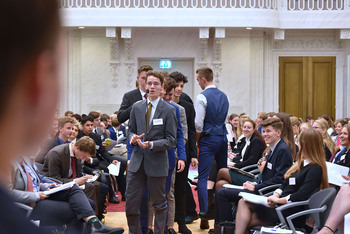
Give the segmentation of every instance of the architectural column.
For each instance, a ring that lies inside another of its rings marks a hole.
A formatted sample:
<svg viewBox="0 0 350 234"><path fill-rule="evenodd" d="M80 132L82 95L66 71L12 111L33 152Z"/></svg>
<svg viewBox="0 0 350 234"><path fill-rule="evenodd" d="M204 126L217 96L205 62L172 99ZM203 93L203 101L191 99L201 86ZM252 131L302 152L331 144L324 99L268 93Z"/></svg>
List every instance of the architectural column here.
<svg viewBox="0 0 350 234"><path fill-rule="evenodd" d="M221 79L222 67L222 39L214 39L214 44L213 63L212 61L214 76L214 83L215 83L217 87L219 87Z"/></svg>
<svg viewBox="0 0 350 234"><path fill-rule="evenodd" d="M109 42L110 48L110 64L112 87L116 88L118 85L119 78L118 78L120 62L119 56L120 57L118 36L114 38L111 38Z"/></svg>
<svg viewBox="0 0 350 234"><path fill-rule="evenodd" d="M68 75L67 98L67 109L72 111L76 113L81 113L81 34L80 30L72 30L68 32Z"/></svg>
<svg viewBox="0 0 350 234"><path fill-rule="evenodd" d="M264 111L263 99L264 71L264 32L260 31L252 31L251 35L250 44L250 102L250 114L252 118L255 118L259 112Z"/></svg>

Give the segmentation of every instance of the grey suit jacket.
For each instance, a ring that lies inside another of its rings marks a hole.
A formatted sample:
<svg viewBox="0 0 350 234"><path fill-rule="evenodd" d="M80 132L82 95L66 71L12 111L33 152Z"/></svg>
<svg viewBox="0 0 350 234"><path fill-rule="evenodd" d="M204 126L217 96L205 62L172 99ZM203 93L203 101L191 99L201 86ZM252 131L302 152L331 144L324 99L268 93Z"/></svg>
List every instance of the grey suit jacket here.
<svg viewBox="0 0 350 234"><path fill-rule="evenodd" d="M181 128L182 126L184 139L187 143L188 137L188 127L186 113L185 108L177 103L173 101L169 102L175 105L179 108L180 114Z"/></svg>
<svg viewBox="0 0 350 234"><path fill-rule="evenodd" d="M161 98L156 109L148 131L146 133L146 111L147 107L146 100L140 101L134 104L131 110L129 122L129 135L128 135L130 142L133 134L140 135L145 133L144 141L149 141L153 142L153 148L142 149L139 145L135 145L130 161L129 168L129 172L137 172L141 165L142 161L144 161L144 168L147 175L153 177L162 177L168 175L168 167L169 169L168 160L167 149L174 148L176 145L176 140L177 122L175 108L164 101ZM162 124L154 125L154 120L162 118Z"/></svg>
<svg viewBox="0 0 350 234"><path fill-rule="evenodd" d="M9 192L14 201L31 205L32 204L36 203L37 199L36 194L33 192L27 192L27 186L28 182L27 177L25 172L22 168L20 164L21 163L16 162L14 163L13 164L13 174L11 182L9 185ZM28 167L30 167L33 172L35 172L34 168L33 168L31 163L26 160L30 160L28 159L24 159L28 163L26 163ZM47 185L46 183L40 183L40 191L44 190ZM34 173L36 177L37 180L40 181L40 178L36 175L38 174Z"/></svg>
<svg viewBox="0 0 350 234"><path fill-rule="evenodd" d="M70 144L64 144L55 147L49 151L45 159L44 166L43 164L42 175L57 179L65 183L72 181L74 179L69 179L70 156L69 147ZM76 159L76 171L77 175L76 176L77 178L82 176L81 170L82 168L81 160Z"/></svg>

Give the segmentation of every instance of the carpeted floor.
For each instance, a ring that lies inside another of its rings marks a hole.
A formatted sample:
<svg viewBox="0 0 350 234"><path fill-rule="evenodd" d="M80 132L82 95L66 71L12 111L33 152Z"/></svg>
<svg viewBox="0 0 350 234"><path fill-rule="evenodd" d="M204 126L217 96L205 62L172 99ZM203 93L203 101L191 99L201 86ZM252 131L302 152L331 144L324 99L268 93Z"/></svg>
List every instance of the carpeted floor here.
<svg viewBox="0 0 350 234"><path fill-rule="evenodd" d="M125 233L129 232L128 231L127 221L125 213L125 206L126 202L125 201L121 201L121 196L119 192L118 194L118 199L120 200L120 204L115 204L109 203L107 210L108 212L105 217L105 224L112 227L122 227L125 229ZM195 234L198 233L208 233L208 229L204 230L200 229L200 219L198 219L191 224L187 225L190 230ZM197 207L197 212L199 212L199 208L198 201L197 191L194 190L194 187L192 187L192 190ZM213 227L214 220L210 220L209 224L212 229ZM175 224L174 228L176 232L178 231L178 227L176 223Z"/></svg>

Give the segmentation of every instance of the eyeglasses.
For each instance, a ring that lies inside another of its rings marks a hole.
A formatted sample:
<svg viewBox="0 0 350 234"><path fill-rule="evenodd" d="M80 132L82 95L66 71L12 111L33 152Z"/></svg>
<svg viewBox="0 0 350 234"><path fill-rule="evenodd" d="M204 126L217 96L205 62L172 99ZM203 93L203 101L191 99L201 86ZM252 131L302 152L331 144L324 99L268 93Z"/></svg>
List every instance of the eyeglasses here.
<svg viewBox="0 0 350 234"><path fill-rule="evenodd" d="M145 83L149 86L153 86L151 85L155 86L159 86L161 84L158 82L153 82L155 83L149 82Z"/></svg>

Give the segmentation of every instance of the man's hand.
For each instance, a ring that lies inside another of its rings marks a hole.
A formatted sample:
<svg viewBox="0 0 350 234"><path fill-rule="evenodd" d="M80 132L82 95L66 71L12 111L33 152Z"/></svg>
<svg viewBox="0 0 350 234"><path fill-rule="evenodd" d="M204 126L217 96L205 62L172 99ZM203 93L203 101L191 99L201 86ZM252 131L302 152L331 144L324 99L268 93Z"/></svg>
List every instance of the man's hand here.
<svg viewBox="0 0 350 234"><path fill-rule="evenodd" d="M44 195L44 192L38 192L39 196L40 196L40 200L43 200L49 197L49 195Z"/></svg>
<svg viewBox="0 0 350 234"><path fill-rule="evenodd" d="M177 170L178 168L177 173L183 172L182 171L184 170L185 166L185 161L183 160L178 160L178 166Z"/></svg>
<svg viewBox="0 0 350 234"><path fill-rule="evenodd" d="M84 185L89 178L93 178L92 177L91 175L86 175L84 176L83 176L79 178L75 179L75 181L79 186Z"/></svg>
<svg viewBox="0 0 350 234"><path fill-rule="evenodd" d="M117 160L113 160L111 163L115 165L119 162Z"/></svg>
<svg viewBox="0 0 350 234"><path fill-rule="evenodd" d="M191 160L191 164L193 169L196 169L198 165L198 159L196 158L192 158Z"/></svg>
<svg viewBox="0 0 350 234"><path fill-rule="evenodd" d="M253 182L248 181L243 184L243 188L246 190L253 191L255 191L254 188L256 184L257 183Z"/></svg>
<svg viewBox="0 0 350 234"><path fill-rule="evenodd" d="M139 139L137 141L138 145L143 149L152 147L151 146L151 143L149 141L143 142Z"/></svg>
<svg viewBox="0 0 350 234"><path fill-rule="evenodd" d="M130 139L130 144L136 144L138 140L141 140L144 136L145 134L144 133L140 135L136 135L136 134L132 136L131 141Z"/></svg>
<svg viewBox="0 0 350 234"><path fill-rule="evenodd" d="M342 175L343 178L348 181L350 180L350 176Z"/></svg>

